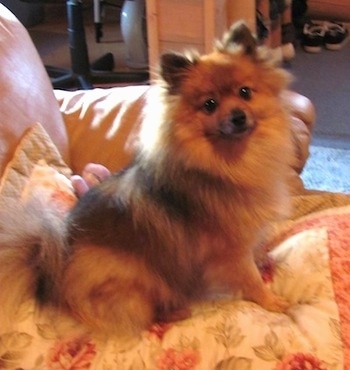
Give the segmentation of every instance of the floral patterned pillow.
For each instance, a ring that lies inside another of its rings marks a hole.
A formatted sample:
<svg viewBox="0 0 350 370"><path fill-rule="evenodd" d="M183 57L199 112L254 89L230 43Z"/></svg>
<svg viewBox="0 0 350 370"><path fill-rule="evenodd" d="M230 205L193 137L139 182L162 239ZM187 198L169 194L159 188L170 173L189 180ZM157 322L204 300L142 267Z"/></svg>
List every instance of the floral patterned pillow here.
<svg viewBox="0 0 350 370"><path fill-rule="evenodd" d="M60 154L43 127L40 123L36 123L25 133L18 145L12 159L7 165L3 175L0 181L0 188L1 200L8 199L17 199L20 197L26 183L31 174L34 167L40 160L41 166L45 163L55 171L69 178L72 172L62 159Z"/></svg>
<svg viewBox="0 0 350 370"><path fill-rule="evenodd" d="M298 220L270 241L271 263L264 271L265 279L272 289L288 299L291 304L286 314L268 312L252 302L225 300L206 302L192 306L192 317L182 321L164 324L158 322L142 334L141 338L127 343L117 339L102 340L94 337L78 336L63 336L58 333L49 315L35 316L34 304L30 301L19 310L17 330L0 336L0 354L3 368L46 369L142 369L164 370L173 369L222 369L235 370L254 369L258 370L309 369L319 370L328 369L344 369L344 364L349 363L350 333L348 276L350 269L350 206L317 213ZM10 353L16 353L16 357L11 359Z"/></svg>

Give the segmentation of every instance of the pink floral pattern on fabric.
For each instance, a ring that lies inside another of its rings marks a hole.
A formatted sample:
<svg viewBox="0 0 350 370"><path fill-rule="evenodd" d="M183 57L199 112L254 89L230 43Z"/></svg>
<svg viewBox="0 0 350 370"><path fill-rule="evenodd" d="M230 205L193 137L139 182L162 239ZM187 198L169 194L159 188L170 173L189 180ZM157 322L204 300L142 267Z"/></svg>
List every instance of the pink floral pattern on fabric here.
<svg viewBox="0 0 350 370"><path fill-rule="evenodd" d="M321 361L317 358L311 354L296 353L294 354L289 354L283 358L281 362L277 366L274 370L303 370L301 369L310 370L327 370L327 368L323 361Z"/></svg>
<svg viewBox="0 0 350 370"><path fill-rule="evenodd" d="M172 323L156 323L152 325L147 332L147 337L151 339L153 337L160 341L162 340L167 331L169 331L173 325Z"/></svg>
<svg viewBox="0 0 350 370"><path fill-rule="evenodd" d="M340 316L342 337L344 349L344 358L346 364L350 364L350 298L349 294L350 290L350 282L349 278L350 274L350 257L349 253L350 243L350 216L345 214L337 218L331 217L328 218L328 222L334 226L329 231L330 268L331 266L335 296L339 309Z"/></svg>
<svg viewBox="0 0 350 370"><path fill-rule="evenodd" d="M187 349L177 350L173 348L168 348L158 357L157 364L157 370L191 370L195 369L197 364L199 364L200 360L199 353L192 349Z"/></svg>
<svg viewBox="0 0 350 370"><path fill-rule="evenodd" d="M68 192L60 189L56 189L51 195L51 200L60 214L63 216L76 204L77 200L77 199L74 195L74 194Z"/></svg>
<svg viewBox="0 0 350 370"><path fill-rule="evenodd" d="M51 348L48 354L46 369L49 370L85 370L90 369L93 360L96 354L96 350L95 345L92 341L88 340L84 341L85 340L79 340L61 341L57 342L54 347Z"/></svg>
<svg viewBox="0 0 350 370"><path fill-rule="evenodd" d="M345 363L350 364L350 298L349 294L350 288L350 282L349 278L345 278L350 276L350 214L347 212L335 214L332 211L308 216L300 222L296 222L294 226L285 233L280 236L278 241L284 240L306 229L327 228L329 256L330 256L330 266L332 273L332 279L335 297L338 305L341 324L341 332L344 345L344 359Z"/></svg>

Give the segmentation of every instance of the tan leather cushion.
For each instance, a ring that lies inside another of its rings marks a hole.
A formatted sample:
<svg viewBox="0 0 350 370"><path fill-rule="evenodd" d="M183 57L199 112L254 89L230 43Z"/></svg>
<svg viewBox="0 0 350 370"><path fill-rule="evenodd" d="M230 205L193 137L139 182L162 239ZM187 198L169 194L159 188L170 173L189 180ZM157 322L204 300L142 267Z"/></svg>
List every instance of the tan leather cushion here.
<svg viewBox="0 0 350 370"><path fill-rule="evenodd" d="M300 174L303 168L309 155L309 147L311 140L311 136L316 118L316 114L314 106L308 98L291 90L284 92L284 102L290 112L292 119L292 129L296 152L295 162L292 167Z"/></svg>
<svg viewBox="0 0 350 370"><path fill-rule="evenodd" d="M70 165L74 172L81 173L85 165L90 162L103 164L113 172L125 166L134 158L134 142L137 138L139 125L142 118L142 112L149 90L149 86L131 86L129 87L116 87L108 89L96 89L84 91L66 91L56 90L55 94L60 106L61 112L64 118L69 139L70 153Z"/></svg>
<svg viewBox="0 0 350 370"><path fill-rule="evenodd" d="M67 139L64 124L58 108L57 102L54 96L51 84L40 58L26 30L13 14L0 3L0 175L2 174L6 165L11 158L21 138L27 129L37 122L41 123L59 149L65 160L68 160L68 152Z"/></svg>

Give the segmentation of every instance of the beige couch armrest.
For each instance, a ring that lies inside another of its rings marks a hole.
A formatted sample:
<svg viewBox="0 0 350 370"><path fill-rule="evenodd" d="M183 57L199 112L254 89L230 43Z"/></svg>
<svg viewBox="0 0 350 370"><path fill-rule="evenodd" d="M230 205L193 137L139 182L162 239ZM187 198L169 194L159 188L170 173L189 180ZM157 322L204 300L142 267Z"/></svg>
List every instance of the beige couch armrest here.
<svg viewBox="0 0 350 370"><path fill-rule="evenodd" d="M26 29L7 8L0 4L0 87L0 175L2 174L6 165L11 158L21 138L27 129L35 123L40 122L58 148L64 159L68 161L68 148L65 128L52 90L52 86L39 56Z"/></svg>

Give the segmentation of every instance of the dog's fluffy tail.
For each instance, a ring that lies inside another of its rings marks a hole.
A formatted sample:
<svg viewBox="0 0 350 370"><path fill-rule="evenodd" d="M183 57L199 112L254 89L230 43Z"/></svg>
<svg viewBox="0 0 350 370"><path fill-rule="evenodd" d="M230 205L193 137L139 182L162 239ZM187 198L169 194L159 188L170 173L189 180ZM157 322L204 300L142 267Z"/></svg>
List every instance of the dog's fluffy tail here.
<svg viewBox="0 0 350 370"><path fill-rule="evenodd" d="M15 319L16 311L23 302L35 298L38 303L54 302L58 300L57 288L65 257L66 246L65 239L65 224L62 216L59 212L44 205L39 196L36 196L24 204L19 201L1 205L0 214L0 320L2 328L6 323L10 325Z"/></svg>

